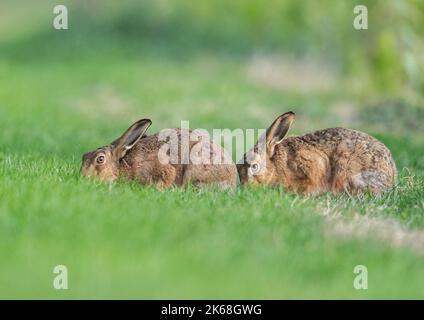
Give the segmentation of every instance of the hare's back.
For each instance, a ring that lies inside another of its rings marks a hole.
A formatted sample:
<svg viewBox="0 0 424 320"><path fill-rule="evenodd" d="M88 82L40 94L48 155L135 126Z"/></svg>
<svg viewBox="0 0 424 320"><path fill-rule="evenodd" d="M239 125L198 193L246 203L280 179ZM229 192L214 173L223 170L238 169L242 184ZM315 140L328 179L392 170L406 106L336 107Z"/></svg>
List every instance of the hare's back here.
<svg viewBox="0 0 424 320"><path fill-rule="evenodd" d="M313 132L300 137L299 138L303 143L318 149L320 150L329 156L334 156L335 153L346 153L351 157L367 154L375 161L381 160L390 161L391 159L391 154L387 147L381 142L375 138L363 132L345 128L327 128L329 129L324 129Z"/></svg>
<svg viewBox="0 0 424 320"><path fill-rule="evenodd" d="M323 129L298 137L301 141L309 145L315 146L320 149L326 150L331 152L337 149L341 143L346 143L367 142L370 148L374 147L374 144L383 144L373 137L365 133L358 131L350 129L344 128L326 128L328 129Z"/></svg>

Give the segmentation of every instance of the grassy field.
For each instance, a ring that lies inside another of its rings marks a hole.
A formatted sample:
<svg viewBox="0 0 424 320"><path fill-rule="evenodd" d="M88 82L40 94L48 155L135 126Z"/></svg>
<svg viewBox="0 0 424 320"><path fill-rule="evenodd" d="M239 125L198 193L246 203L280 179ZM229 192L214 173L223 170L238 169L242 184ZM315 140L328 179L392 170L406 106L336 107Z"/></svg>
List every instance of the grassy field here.
<svg viewBox="0 0 424 320"><path fill-rule="evenodd" d="M82 37L71 30L59 36L53 31L44 35L35 30L14 36L8 35L0 45L0 263L0 298L96 298L154 299L159 298L355 298L424 298L424 137L421 130L424 117L421 101L400 96L390 97L355 88L348 79L342 79L318 60L293 60L285 55L231 54L209 50L190 50L156 41L120 45L106 37ZM241 188L235 193L204 192L174 189L163 191L128 183L109 185L82 180L79 176L80 157L85 152L112 141L134 120L148 116L154 122L148 132L155 132L165 127L178 127L181 120L189 120L192 128L265 128L277 115L292 109L298 115L292 134L300 134L324 127L345 126L369 132L385 142L392 151L400 173L397 186L382 197L353 198L328 195L308 198L286 193L283 189ZM69 271L69 290L53 289L53 267L66 264ZM368 266L369 290L355 290L352 285L355 265ZM328 73L328 77L318 82L313 77ZM288 80L284 78L289 72L298 76Z"/></svg>

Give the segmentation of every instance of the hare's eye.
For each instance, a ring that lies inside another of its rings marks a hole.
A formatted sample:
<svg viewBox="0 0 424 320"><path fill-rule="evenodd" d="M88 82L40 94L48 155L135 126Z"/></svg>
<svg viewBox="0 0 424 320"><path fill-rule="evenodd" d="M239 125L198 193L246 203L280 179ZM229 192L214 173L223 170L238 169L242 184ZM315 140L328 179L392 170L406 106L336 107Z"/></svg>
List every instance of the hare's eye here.
<svg viewBox="0 0 424 320"><path fill-rule="evenodd" d="M97 157L96 160L97 164L104 164L105 160L105 156L101 155Z"/></svg>
<svg viewBox="0 0 424 320"><path fill-rule="evenodd" d="M252 175L253 174L255 174L259 172L259 164L257 163L253 163L250 168L251 168Z"/></svg>

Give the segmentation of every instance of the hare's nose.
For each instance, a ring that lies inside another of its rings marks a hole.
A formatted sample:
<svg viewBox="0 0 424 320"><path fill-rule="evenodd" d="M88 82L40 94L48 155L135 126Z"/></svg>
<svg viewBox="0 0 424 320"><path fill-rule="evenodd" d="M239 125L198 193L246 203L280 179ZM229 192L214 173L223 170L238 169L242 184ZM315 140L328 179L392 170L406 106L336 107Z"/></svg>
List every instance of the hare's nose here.
<svg viewBox="0 0 424 320"><path fill-rule="evenodd" d="M90 175L89 171L86 166L82 165L84 166L81 166L80 171L80 175L84 177L89 178Z"/></svg>

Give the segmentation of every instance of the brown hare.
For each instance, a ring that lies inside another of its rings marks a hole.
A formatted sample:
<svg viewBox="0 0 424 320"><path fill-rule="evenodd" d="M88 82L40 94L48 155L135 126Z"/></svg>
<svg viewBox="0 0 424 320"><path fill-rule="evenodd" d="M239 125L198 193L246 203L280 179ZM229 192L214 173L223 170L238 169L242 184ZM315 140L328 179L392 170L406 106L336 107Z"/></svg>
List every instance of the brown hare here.
<svg viewBox="0 0 424 320"><path fill-rule="evenodd" d="M200 139L196 141L187 140L194 131L187 129L168 129L150 136L144 134L152 123L148 118L136 122L126 130L122 136L110 144L85 154L82 160L81 174L86 177L94 177L104 181L115 181L121 178L137 181L142 184L155 185L160 188L166 188L173 185L180 186L187 186L190 182L193 186L200 187L208 185L215 186L221 189L235 189L237 182L237 172L235 164L223 148L210 139ZM190 156L188 160L183 151L185 142ZM216 162L211 161L211 156L218 156L220 161ZM168 138L166 141L161 134ZM206 154L201 151L206 150Z"/></svg>
<svg viewBox="0 0 424 320"><path fill-rule="evenodd" d="M237 166L241 183L248 184L282 185L288 190L307 195L314 195L326 192L340 193L345 192L351 195L358 195L368 192L379 194L394 185L397 174L396 167L390 152L384 144L372 137L364 133L344 128L330 128L299 136L285 138L295 116L294 112L287 112L278 117L267 130L252 149L247 152Z"/></svg>

